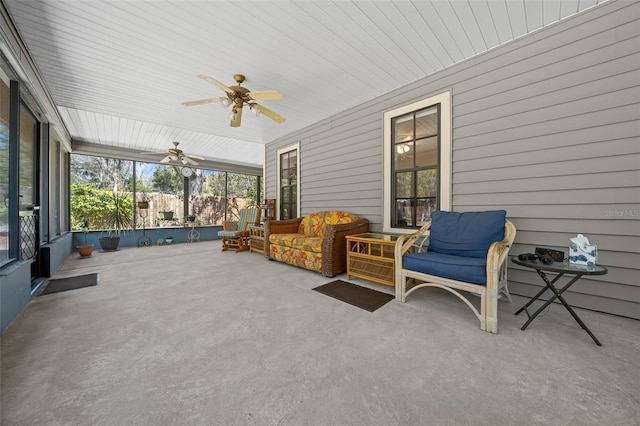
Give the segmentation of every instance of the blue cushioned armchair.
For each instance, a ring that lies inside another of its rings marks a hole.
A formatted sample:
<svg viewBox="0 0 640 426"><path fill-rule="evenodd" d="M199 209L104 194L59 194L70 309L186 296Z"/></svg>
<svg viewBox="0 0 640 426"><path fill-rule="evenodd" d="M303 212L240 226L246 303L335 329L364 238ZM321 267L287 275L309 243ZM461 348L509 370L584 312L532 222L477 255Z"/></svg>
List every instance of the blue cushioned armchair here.
<svg viewBox="0 0 640 426"><path fill-rule="evenodd" d="M469 212L462 213L439 211L434 212L432 219L415 233L401 236L396 242L395 251L396 273L396 300L404 302L407 295L420 288L429 286L442 288L454 294L466 303L480 321L481 330L497 333L497 304L498 294L502 293L509 298L506 276L508 252L515 238L516 230L513 224L506 219L506 211ZM459 291L469 292L480 296L480 305L479 309Z"/></svg>

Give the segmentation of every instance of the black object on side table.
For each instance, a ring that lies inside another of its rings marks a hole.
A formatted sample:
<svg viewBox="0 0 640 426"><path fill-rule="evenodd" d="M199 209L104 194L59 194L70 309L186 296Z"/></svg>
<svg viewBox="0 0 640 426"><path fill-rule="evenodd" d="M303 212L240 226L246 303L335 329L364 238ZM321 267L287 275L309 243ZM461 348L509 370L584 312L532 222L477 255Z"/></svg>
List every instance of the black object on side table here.
<svg viewBox="0 0 640 426"><path fill-rule="evenodd" d="M578 323L589 335L598 346L602 346L595 336L579 317L562 296L567 289L585 275L604 275L608 273L607 268L599 265L588 266L586 265L573 264L566 261L562 262L555 262L551 264L545 264L536 259L524 260L513 257L512 262L521 266L534 269L546 284L546 286L514 314L519 315L523 310L527 313L528 319L526 323L520 329L525 330L530 323L548 306L557 298ZM529 315L527 308L543 294L549 288L554 294L533 314ZM554 285L563 275L572 275L574 276L562 289L557 289ZM546 272L556 273L557 275L551 280L547 277Z"/></svg>

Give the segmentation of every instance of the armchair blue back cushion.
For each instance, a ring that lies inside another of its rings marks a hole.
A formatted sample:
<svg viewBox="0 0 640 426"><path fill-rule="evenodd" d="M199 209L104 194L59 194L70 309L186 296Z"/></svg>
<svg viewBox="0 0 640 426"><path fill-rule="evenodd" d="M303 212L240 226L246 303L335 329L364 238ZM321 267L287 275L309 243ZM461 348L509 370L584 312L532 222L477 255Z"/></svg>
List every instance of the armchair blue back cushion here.
<svg viewBox="0 0 640 426"><path fill-rule="evenodd" d="M441 277L482 285L486 285L486 259L488 250L492 243L503 240L505 231L506 211L469 212L462 213L439 211L434 212L430 229L429 246L426 252L405 255L403 259L403 268Z"/></svg>

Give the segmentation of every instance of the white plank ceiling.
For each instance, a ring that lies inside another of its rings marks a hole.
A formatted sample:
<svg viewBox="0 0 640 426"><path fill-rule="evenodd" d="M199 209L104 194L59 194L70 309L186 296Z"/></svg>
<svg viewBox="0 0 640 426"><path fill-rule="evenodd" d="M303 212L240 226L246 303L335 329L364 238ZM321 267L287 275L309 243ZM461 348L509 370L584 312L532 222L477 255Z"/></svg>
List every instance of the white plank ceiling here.
<svg viewBox="0 0 640 426"><path fill-rule="evenodd" d="M29 50L74 141L142 151L164 152L176 139L185 152L202 156L209 160L262 167L264 144L531 32L591 7L604 0L319 1L121 1L3 0ZM217 104L183 107L181 102L225 95L222 91L196 77L197 73L209 75L230 86L236 72L247 76L244 86L254 91L277 89L285 99L259 102L287 118L284 124L250 114L246 106L241 128L229 127L228 110Z"/></svg>

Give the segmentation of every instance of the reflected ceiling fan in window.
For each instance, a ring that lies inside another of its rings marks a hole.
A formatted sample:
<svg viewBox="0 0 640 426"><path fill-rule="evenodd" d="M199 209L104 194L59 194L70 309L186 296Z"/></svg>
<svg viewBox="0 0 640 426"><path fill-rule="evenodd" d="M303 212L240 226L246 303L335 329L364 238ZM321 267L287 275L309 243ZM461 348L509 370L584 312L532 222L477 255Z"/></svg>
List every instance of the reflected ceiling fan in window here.
<svg viewBox="0 0 640 426"><path fill-rule="evenodd" d="M413 162L414 154L413 156L412 147L408 144L402 143L396 145L395 150L395 161L400 161L404 163L406 161Z"/></svg>
<svg viewBox="0 0 640 426"><path fill-rule="evenodd" d="M160 160L160 164L161 163L165 164L173 162L180 162L184 165L190 164L196 166L199 164L193 159L202 160L206 158L198 156L184 153L181 149L178 148L179 142L175 141L173 143L174 147L168 149L165 157ZM161 153L155 152L141 152L141 154L148 155L158 155Z"/></svg>
<svg viewBox="0 0 640 426"><path fill-rule="evenodd" d="M395 151L397 155L400 159L404 160L408 156L409 158L413 158L413 155L411 151L413 146L413 132L407 134L400 132L396 135L395 146Z"/></svg>
<svg viewBox="0 0 640 426"><path fill-rule="evenodd" d="M224 107L231 106L232 108L229 118L231 127L239 127L241 124L242 112L244 104L248 105L250 110L258 116L262 114L279 123L284 123L286 118L263 106L253 101L258 100L274 100L283 99L283 95L276 90L269 90L252 92L241 85L245 80L245 76L241 74L235 74L234 79L238 85L231 86L227 86L209 76L203 75L198 75L199 78L217 87L226 93L226 97L222 97L212 98L183 102L182 105L187 106L192 106L219 102Z"/></svg>

